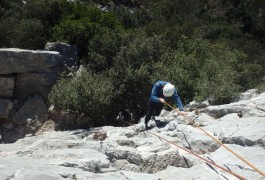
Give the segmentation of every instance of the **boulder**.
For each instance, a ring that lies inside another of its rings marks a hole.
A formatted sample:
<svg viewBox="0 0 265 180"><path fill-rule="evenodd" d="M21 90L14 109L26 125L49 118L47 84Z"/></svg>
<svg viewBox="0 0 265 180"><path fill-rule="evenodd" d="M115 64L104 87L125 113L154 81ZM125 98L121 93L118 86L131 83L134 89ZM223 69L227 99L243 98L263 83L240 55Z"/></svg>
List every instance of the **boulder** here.
<svg viewBox="0 0 265 180"><path fill-rule="evenodd" d="M47 43L45 47L45 50L52 51L56 51L60 53L65 64L66 68L70 68L70 70L76 70L79 63L78 60L77 46L75 45L70 45L65 43L59 42L50 42L52 43Z"/></svg>
<svg viewBox="0 0 265 180"><path fill-rule="evenodd" d="M239 106L233 105L221 105L217 106L210 106L205 109L205 113L206 113L211 116L217 118L219 118L224 116L228 114L237 113L242 113L242 111L244 111L248 110L248 107L241 106L237 105Z"/></svg>
<svg viewBox="0 0 265 180"><path fill-rule="evenodd" d="M47 119L48 111L43 99L40 96L36 95L34 97L30 97L22 107L16 112L12 118L12 123L15 125L19 126L24 125L32 127L34 129L40 127Z"/></svg>
<svg viewBox="0 0 265 180"><path fill-rule="evenodd" d="M13 48L7 48L5 49L0 49L0 74L11 74L15 73L36 72L40 72L47 71L49 68L62 64L61 56L60 56L59 52L46 51L42 51L38 50L39 51L21 49Z"/></svg>
<svg viewBox="0 0 265 180"><path fill-rule="evenodd" d="M257 89L250 89L245 92L243 94L242 92L239 98L239 101L246 100L248 100L256 96L258 91Z"/></svg>
<svg viewBox="0 0 265 180"><path fill-rule="evenodd" d="M13 105L12 101L7 99L8 100L0 100L0 119L8 119L9 117L9 115L12 109L13 109Z"/></svg>
<svg viewBox="0 0 265 180"><path fill-rule="evenodd" d="M17 75L16 83L15 85L14 98L15 98L21 101L25 101L29 96L32 96L36 94L40 95L47 103L48 99L48 95L50 92L53 85L55 84L59 77L59 74L55 72L43 72L41 73L22 73Z"/></svg>
<svg viewBox="0 0 265 180"><path fill-rule="evenodd" d="M15 81L15 77L13 76L5 77L1 77L0 75L0 97L5 98L11 98L13 94L14 87Z"/></svg>
<svg viewBox="0 0 265 180"><path fill-rule="evenodd" d="M189 104L185 106L185 109L191 111L198 109L205 108L209 106L210 105L208 100L205 101L201 102L199 102L193 101L189 103Z"/></svg>

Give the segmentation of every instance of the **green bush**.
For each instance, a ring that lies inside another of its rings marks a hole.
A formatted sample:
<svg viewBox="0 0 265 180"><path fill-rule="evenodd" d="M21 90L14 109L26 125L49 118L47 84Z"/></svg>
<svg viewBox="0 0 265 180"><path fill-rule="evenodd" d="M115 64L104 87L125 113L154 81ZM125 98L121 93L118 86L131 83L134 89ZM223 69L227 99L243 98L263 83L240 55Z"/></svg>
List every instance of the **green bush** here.
<svg viewBox="0 0 265 180"><path fill-rule="evenodd" d="M5 47L14 47L28 49L41 49L44 47L45 43L45 39L44 37L45 31L40 21L38 20L31 20L27 19L25 20L23 19L19 21L17 19L13 18L7 18L1 22L0 31L0 35L1 39L0 46ZM15 29L14 27L15 24Z"/></svg>
<svg viewBox="0 0 265 180"><path fill-rule="evenodd" d="M129 108L138 117L144 115L147 108L146 104L153 84L158 80L169 81L176 85L184 104L195 99L200 101L209 98L216 104L229 102L238 91L259 86L262 82L265 75L264 50L264 13L262 9L264 2L257 0L234 1L226 0L217 1L185 0L175 0L133 1L133 6L129 5L126 7L127 2L111 1L85 1L49 0L43 1L33 0L24 2L17 0L10 1L0 1L0 47L13 47L35 49L41 49L47 41L61 41L77 45L82 66L86 69L80 74L72 78L63 76L54 87L49 97L50 102L63 109L86 113L92 119L102 124L109 117L113 118L116 112L115 106L120 104L122 109ZM103 4L110 3L108 11L103 11L92 2L99 2Z"/></svg>
<svg viewBox="0 0 265 180"><path fill-rule="evenodd" d="M194 84L195 88L195 99L199 100L203 100L207 98L210 98L214 104L227 103L231 101L232 99L240 89L240 85L238 83L238 78L237 67L238 63L245 57L244 53L239 51L230 49L226 41L219 41L215 43L211 43L207 40L197 39L196 41L195 51L190 52L188 55L196 58L198 66L195 65L196 69L191 67L190 71L195 71L192 77L197 79ZM188 40L192 43L194 39ZM200 45L196 43L201 42ZM190 43L189 46L193 46Z"/></svg>
<svg viewBox="0 0 265 180"><path fill-rule="evenodd" d="M89 50L90 46L90 42L98 32L102 32L102 29L119 29L121 28L120 24L116 18L111 14L113 13L103 12L96 8L91 8L84 6L80 5L76 5L73 13L69 16L63 19L54 27L53 32L53 39L57 41L61 41L66 42L70 44L77 44L79 51L79 56L83 58L87 56L90 51Z"/></svg>
<svg viewBox="0 0 265 180"><path fill-rule="evenodd" d="M137 28L141 27L151 22L152 17L151 16L147 11L147 9L142 8L136 9L132 9L132 8L120 5L121 6L114 6L111 10L117 17L122 24L123 24L126 29Z"/></svg>
<svg viewBox="0 0 265 180"><path fill-rule="evenodd" d="M94 73L99 73L110 68L111 67L113 63L113 59L119 51L121 46L124 35L123 31L118 29L114 30L113 30L106 28L101 28L95 35L90 42L89 48L89 52L86 58L82 59L81 63L88 66L92 69Z"/></svg>
<svg viewBox="0 0 265 180"><path fill-rule="evenodd" d="M22 6L21 13L21 18L26 19L35 20L39 20L45 29L46 34L45 35L46 38L50 38L51 35L51 31L52 27L56 25L62 18L71 14L72 14L73 8L75 3L72 3L66 0L47 0L43 1L35 0L31 0L26 3Z"/></svg>
<svg viewBox="0 0 265 180"><path fill-rule="evenodd" d="M13 33L14 33L11 39L10 38L10 42L12 42L12 46L18 47L26 49L42 49L45 45L45 40L44 35L45 37L45 32L44 28L42 24L39 20L33 20L27 19L19 22L16 28Z"/></svg>
<svg viewBox="0 0 265 180"><path fill-rule="evenodd" d="M161 79L171 81L177 87L184 102L188 102L194 99L201 101L210 98L214 104L225 103L229 102L240 89L239 80L239 76L237 70L237 63L246 57L242 52L235 50L231 50L226 42L221 41L214 43L204 39L194 37L190 38L183 36L178 44L179 48L177 50L166 53L161 56L160 62L156 64L156 70L154 75L154 79Z"/></svg>
<svg viewBox="0 0 265 180"><path fill-rule="evenodd" d="M138 33L136 37L134 33L131 34L124 36L120 50L117 54L113 59L113 65L107 73L111 80L114 86L114 104L117 105L121 104L121 109L125 109L128 108L135 115L136 119L142 116L146 113L147 105L148 100L153 83L159 79L154 80L152 77L155 73L155 64L160 61L161 56L169 50L165 45L161 37L148 37L143 33ZM123 103L125 101L128 103Z"/></svg>
<svg viewBox="0 0 265 180"><path fill-rule="evenodd" d="M67 110L76 112L80 113L85 113L86 116L92 119L95 123L95 125L104 125L106 122L106 116L110 113L113 96L113 86L110 80L106 77L101 76L97 75L93 75L87 70L83 69L80 73L73 78L63 77L59 80L57 84L53 87L51 92L49 95L49 100L51 104L55 104L56 107L63 110Z"/></svg>

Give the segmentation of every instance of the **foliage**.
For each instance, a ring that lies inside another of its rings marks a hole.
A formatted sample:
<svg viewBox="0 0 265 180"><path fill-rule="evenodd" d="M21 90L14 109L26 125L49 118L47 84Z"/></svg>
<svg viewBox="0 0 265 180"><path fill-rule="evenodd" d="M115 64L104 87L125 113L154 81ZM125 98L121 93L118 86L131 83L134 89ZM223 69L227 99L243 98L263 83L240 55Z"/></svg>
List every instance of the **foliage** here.
<svg viewBox="0 0 265 180"><path fill-rule="evenodd" d="M117 104L121 104L125 100L129 102L129 105L132 111L138 110L135 112L135 116L140 117L145 113L146 109L146 105L149 95L151 86L154 82L152 81L152 77L154 73L154 69L153 64L159 61L161 56L167 51L167 47L164 46L163 43L159 37L148 37L143 33L139 34L131 40L129 42L128 40L134 36L135 36L134 32L130 37L126 36L127 41L124 42L123 41L124 45L120 48L120 52L114 57L114 61L113 65L108 74L112 81L116 90L114 93L115 101ZM124 43L126 42L129 44Z"/></svg>
<svg viewBox="0 0 265 180"><path fill-rule="evenodd" d="M54 0L40 1L36 0L26 1L23 2L18 0L7 1L3 0L0 4L0 15L3 14L0 19L0 30L1 28L0 36L5 41L0 43L0 47L16 47L23 48L38 49L43 48L45 44L51 37L51 31L53 26L58 23L59 19L71 12L71 4L66 0Z"/></svg>
<svg viewBox="0 0 265 180"><path fill-rule="evenodd" d="M63 75L58 82L53 88L49 95L49 99L51 103L56 105L59 108L77 112L82 113L94 120L96 125L103 125L106 120L106 116L110 113L109 111L111 106L113 90L113 85L109 82L111 82L108 78L98 75L93 75L88 71L83 69L81 72L71 79Z"/></svg>
<svg viewBox="0 0 265 180"><path fill-rule="evenodd" d="M124 33L120 29L112 30L108 28L101 28L90 41L90 46L89 51L87 55L87 57L82 59L82 64L89 66L93 71L95 73L99 73L110 68L113 64L113 59L117 52L118 53L123 42L122 41L123 37L122 39Z"/></svg>
<svg viewBox="0 0 265 180"><path fill-rule="evenodd" d="M79 49L79 54L81 58L86 57L89 52L90 42L94 37L97 34L104 31L108 32L108 29L112 29L112 30L120 28L120 24L115 18L112 13L104 12L100 11L100 10L95 8L91 8L77 4L74 7L73 11L71 15L64 18L54 27L53 39L55 39L58 41L62 41L66 42L70 44L76 44Z"/></svg>
<svg viewBox="0 0 265 180"><path fill-rule="evenodd" d="M21 20L21 21L17 23L17 27L12 33L10 41L12 45L12 46L27 49L41 49L43 46L44 48L45 38L44 40L45 31L42 24L39 20L34 20L36 19L31 20L25 19L27 20Z"/></svg>
<svg viewBox="0 0 265 180"><path fill-rule="evenodd" d="M244 0L240 1L222 0L156 0L152 1L142 0L127 1L111 0L78 1L54 0L40 1L36 0L24 1L14 0L10 1L0 0L0 47L12 47L36 49L40 49L49 41L60 41L77 45L83 69L81 74L71 78L64 75L54 87L49 98L51 102L63 109L87 113L86 115L102 124L109 117L114 118L117 110L128 109L138 118L144 115L146 110L146 105L152 85L158 80L170 81L175 84L182 99L185 104L195 99L200 101L209 98L213 104L228 103L237 93L251 88L264 86L265 68L264 54L265 16L264 11L265 1L259 0Z"/></svg>
<svg viewBox="0 0 265 180"><path fill-rule="evenodd" d="M143 26L151 22L152 18L150 14L148 13L146 9L140 8L136 9L132 9L129 7L124 6L120 5L121 6L115 6L111 8L111 9L117 17L122 24L123 24L125 28L129 29L132 28L138 28Z"/></svg>

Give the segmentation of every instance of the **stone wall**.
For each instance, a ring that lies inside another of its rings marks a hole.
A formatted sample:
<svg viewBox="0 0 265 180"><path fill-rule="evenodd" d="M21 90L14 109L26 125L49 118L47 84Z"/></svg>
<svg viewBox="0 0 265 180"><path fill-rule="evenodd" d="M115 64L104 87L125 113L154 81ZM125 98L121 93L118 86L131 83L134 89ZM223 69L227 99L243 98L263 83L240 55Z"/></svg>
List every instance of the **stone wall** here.
<svg viewBox="0 0 265 180"><path fill-rule="evenodd" d="M6 48L0 49L0 126L0 134L2 134L2 139L7 139L12 142L22 137L26 134L36 132L39 127L47 120L48 114L47 106L48 102L48 95L52 87L58 79L61 72L66 71L68 72L74 69L77 69L78 59L76 46L71 46L64 43L59 43L48 43L45 48L47 50L31 50L12 48Z"/></svg>

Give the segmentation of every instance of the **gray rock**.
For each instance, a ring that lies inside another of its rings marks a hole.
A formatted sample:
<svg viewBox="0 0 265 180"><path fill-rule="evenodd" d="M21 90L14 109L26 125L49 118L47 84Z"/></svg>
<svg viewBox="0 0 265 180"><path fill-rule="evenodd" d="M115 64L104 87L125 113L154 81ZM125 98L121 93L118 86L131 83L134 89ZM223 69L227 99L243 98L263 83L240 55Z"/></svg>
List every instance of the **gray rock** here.
<svg viewBox="0 0 265 180"><path fill-rule="evenodd" d="M201 102L191 101L193 102L191 102L187 105L185 107L186 110L193 111L197 109L200 109L208 107L210 105L208 100L205 101Z"/></svg>
<svg viewBox="0 0 265 180"><path fill-rule="evenodd" d="M211 106L210 106L205 109L205 113L206 113L211 116L217 118L219 118L225 116L225 115L235 113L239 113L248 109L248 107L238 106L234 106L230 104L230 105Z"/></svg>
<svg viewBox="0 0 265 180"><path fill-rule="evenodd" d="M226 168L248 179L261 180L265 178L255 171L245 163L223 147L219 145L199 129L186 123L179 123L180 118L170 111L156 118L160 121L171 124L175 124L178 126L167 132L167 126L163 127L156 127L148 131L139 131L132 126L122 128L118 127L106 126L84 130L64 131L54 131L44 132L38 135L28 136L18 140L12 144L0 144L0 179L25 179L29 178L34 179L104 179L102 180L115 179L119 180L130 179L134 180L143 179L148 179L152 180L163 179L197 179L202 180L213 179L217 180L226 179L236 179L233 175L221 170L215 166L205 162L178 147L185 147L193 152L199 153L201 157L207 158L208 160ZM241 101L221 106L221 109L232 109L239 106L244 109L241 119L237 113L229 113L220 118L214 118L204 113L196 114L190 111L189 116L199 118L203 125L202 129L217 138L221 133L221 129L225 129L223 135L223 141L226 146L253 164L264 173L265 169L264 163L265 155L264 142L265 133L264 129L265 125L265 112L260 109L265 109L265 92L248 100ZM93 140L93 134L100 131L106 132L106 138L101 141ZM18 131L17 127L12 130L0 127L1 135L5 131L9 131L9 136L13 135L15 131ZM166 142L156 134L168 140ZM135 126L142 126L141 122ZM207 108L216 108L214 105ZM5 139L6 135L1 137Z"/></svg>
<svg viewBox="0 0 265 180"><path fill-rule="evenodd" d="M262 137L256 141L256 144L259 145L265 149L265 136Z"/></svg>
<svg viewBox="0 0 265 180"><path fill-rule="evenodd" d="M153 173L166 169L169 165L177 167L189 167L192 165L191 162L190 162L179 155L178 151L173 152L172 150L171 152L154 154L148 157L143 159L142 163L140 165L140 170L143 172L149 173Z"/></svg>
<svg viewBox="0 0 265 180"><path fill-rule="evenodd" d="M241 146L253 146L255 143L249 139L245 137L240 136L238 137L233 137L229 138L231 137L225 138L223 139L223 143L230 144L237 144Z"/></svg>
<svg viewBox="0 0 265 180"><path fill-rule="evenodd" d="M10 76L8 77L1 77L0 75L0 97L5 98L11 98L13 95L14 86L15 82L15 77Z"/></svg>
<svg viewBox="0 0 265 180"><path fill-rule="evenodd" d="M11 74L15 73L36 72L42 72L48 69L49 68L62 64L61 56L58 52L46 51L37 51L21 49L11 48L8 48L4 49L0 49L0 74Z"/></svg>
<svg viewBox="0 0 265 180"><path fill-rule="evenodd" d="M243 94L242 92L239 98L239 101L245 100L249 100L257 95L257 91L259 90L256 89L250 89L245 92Z"/></svg>
<svg viewBox="0 0 265 180"><path fill-rule="evenodd" d="M60 53L62 57L66 67L65 67L67 71L70 69L70 71L76 71L79 63L78 61L77 46L75 45L70 45L65 43L59 42L50 42L52 43L47 43L45 47L45 50L52 51L56 51Z"/></svg>
<svg viewBox="0 0 265 180"><path fill-rule="evenodd" d="M59 77L59 74L55 72L44 72L40 73L26 73L18 74L17 76L15 89L15 93L14 97L19 100L21 101L25 101L29 96L32 96L36 94L40 95L45 101L46 102L48 102L48 95L50 92L53 85L55 84Z"/></svg>
<svg viewBox="0 0 265 180"><path fill-rule="evenodd" d="M8 100L0 100L0 119L8 119L9 117L9 115L12 109L13 109L13 105L12 101L7 99Z"/></svg>
<svg viewBox="0 0 265 180"><path fill-rule="evenodd" d="M112 162L112 166L116 168L115 169L119 170L123 170L135 172L140 172L140 169L138 165L130 163L126 160L122 159L123 160L115 160Z"/></svg>
<svg viewBox="0 0 265 180"><path fill-rule="evenodd" d="M129 152L128 156L127 157L128 162L133 163L131 164L135 164L139 166L142 162L142 158L140 154L135 152Z"/></svg>
<svg viewBox="0 0 265 180"><path fill-rule="evenodd" d="M15 114L12 118L12 123L19 126L20 125L26 125L31 127L36 128L40 127L47 119L47 111L48 111L43 99L40 96L36 95L34 97L30 97L27 101ZM33 132L29 132L27 133L31 133Z"/></svg>
<svg viewBox="0 0 265 180"><path fill-rule="evenodd" d="M4 123L3 126L4 128L9 129L13 129L14 127L15 126L11 123Z"/></svg>

